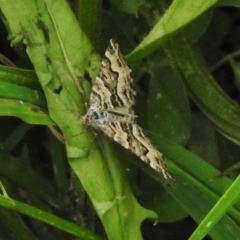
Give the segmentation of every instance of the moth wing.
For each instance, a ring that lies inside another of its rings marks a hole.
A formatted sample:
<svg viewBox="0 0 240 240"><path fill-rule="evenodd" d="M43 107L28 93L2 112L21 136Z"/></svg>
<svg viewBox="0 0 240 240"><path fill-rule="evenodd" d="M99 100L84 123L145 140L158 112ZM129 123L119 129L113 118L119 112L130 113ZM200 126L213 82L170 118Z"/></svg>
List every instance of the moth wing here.
<svg viewBox="0 0 240 240"><path fill-rule="evenodd" d="M120 122L111 122L106 125L102 126L101 130L107 135L125 148L129 150L140 158L154 169L159 172L163 174L164 178L168 179L172 179L165 166L163 156L151 142L149 138L144 134L140 126L136 124L131 124Z"/></svg>
<svg viewBox="0 0 240 240"><path fill-rule="evenodd" d="M133 115L134 113L132 109L131 109L135 102L135 92L133 89L133 80L130 75L131 69L127 65L119 49L118 44L110 40L110 44L105 53L105 56L102 61L100 70L95 80L90 97L90 105L94 105L100 109L114 112L118 112L124 114L128 114Z"/></svg>

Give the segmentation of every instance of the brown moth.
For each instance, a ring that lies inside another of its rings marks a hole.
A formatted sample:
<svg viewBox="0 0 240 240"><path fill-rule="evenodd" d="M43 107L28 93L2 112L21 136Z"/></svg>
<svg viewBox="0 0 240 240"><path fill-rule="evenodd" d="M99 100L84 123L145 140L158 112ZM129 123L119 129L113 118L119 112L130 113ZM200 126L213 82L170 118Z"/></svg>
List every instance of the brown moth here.
<svg viewBox="0 0 240 240"><path fill-rule="evenodd" d="M136 94L133 88L133 80L130 75L131 71L127 65L120 52L118 44L111 40L110 39L110 44L105 53L105 56L102 61L100 70L95 81L90 95L89 108L86 114L81 118L81 122L86 125L88 125L100 130L112 139L139 157L157 171L162 173L165 179L172 179L172 178L165 168L163 161L163 156L151 142L147 136L143 132L140 126L135 123L135 118L136 116L132 108L135 102L134 98Z"/></svg>

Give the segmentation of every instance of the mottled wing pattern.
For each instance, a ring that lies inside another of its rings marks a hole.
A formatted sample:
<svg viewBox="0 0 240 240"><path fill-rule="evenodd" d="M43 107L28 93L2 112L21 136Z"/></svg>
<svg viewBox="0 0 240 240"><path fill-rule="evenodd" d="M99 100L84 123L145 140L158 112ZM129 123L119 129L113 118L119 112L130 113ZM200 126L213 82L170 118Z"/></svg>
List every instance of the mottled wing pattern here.
<svg viewBox="0 0 240 240"><path fill-rule="evenodd" d="M131 71L127 65L121 53L120 53L118 44L112 41L111 39L110 44L105 53L105 56L102 61L100 70L98 74L94 83L90 97L90 106L95 105L110 112L113 112L125 114L134 115L133 109L131 109L136 100L134 100L135 92L132 87L133 81L130 75Z"/></svg>
<svg viewBox="0 0 240 240"><path fill-rule="evenodd" d="M148 164L154 169L159 172L163 174L164 178L169 179L173 179L167 171L163 162L164 161L163 156L156 148L151 142L149 138L144 134L140 126L134 123L130 124L122 122L112 122L107 125L102 126L101 130L107 135L115 141L139 157Z"/></svg>
<svg viewBox="0 0 240 240"><path fill-rule="evenodd" d="M120 52L118 44L111 40L108 48L105 53L105 56L102 62L100 71L95 80L90 97L90 105L86 114L80 119L83 124L89 125L102 131L112 139L139 157L157 171L162 173L166 179L171 179L171 178L164 165L163 160L163 156L156 148L138 125L134 122L135 116L132 107L134 103L135 92L132 86L133 81L130 75L131 70L129 69Z"/></svg>

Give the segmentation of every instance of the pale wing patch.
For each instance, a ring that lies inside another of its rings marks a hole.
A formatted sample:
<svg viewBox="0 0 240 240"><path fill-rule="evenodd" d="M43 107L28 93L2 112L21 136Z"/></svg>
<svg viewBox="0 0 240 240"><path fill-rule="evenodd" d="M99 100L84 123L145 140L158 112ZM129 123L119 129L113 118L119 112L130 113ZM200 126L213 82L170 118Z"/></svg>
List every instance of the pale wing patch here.
<svg viewBox="0 0 240 240"><path fill-rule="evenodd" d="M102 131L112 139L139 157L157 171L162 173L165 179L172 179L165 167L163 161L163 156L151 142L149 138L144 134L140 126L135 123L135 115L132 107L135 101L134 96L136 94L132 87L133 80L130 75L131 71L120 53L118 44L111 40L110 44L105 53L105 57L102 61L99 73L94 83L90 97L89 108L86 114L81 118L81 122L86 125L89 125Z"/></svg>

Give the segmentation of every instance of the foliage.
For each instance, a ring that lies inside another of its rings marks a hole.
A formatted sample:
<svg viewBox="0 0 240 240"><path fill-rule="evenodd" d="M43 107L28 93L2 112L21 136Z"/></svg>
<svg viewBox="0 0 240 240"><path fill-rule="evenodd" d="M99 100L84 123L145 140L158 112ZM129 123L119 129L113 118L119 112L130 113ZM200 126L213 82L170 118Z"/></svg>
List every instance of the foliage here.
<svg viewBox="0 0 240 240"><path fill-rule="evenodd" d="M0 0L2 24L0 30L3 36L0 60L9 66L0 66L0 117L1 125L0 172L2 194L0 204L1 239L47 239L104 239L125 240L165 238L170 239L201 239L207 235L213 239L240 239L240 226L239 180L236 176L240 141L239 72L239 65L236 59L239 55L239 45L234 23L238 21L240 0L225 1L207 0L175 0L171 3L163 1L145 0L120 0L102 1L92 0L72 1L34 0L8 1ZM175 181L169 182L144 163L98 132L96 137L94 132L79 123L79 119L85 112L91 85L99 69L101 57L111 38L117 41L131 68L138 94L135 108L139 124L149 131L149 135L159 149L165 155L168 168ZM185 231L177 232L176 228L186 220ZM48 130L47 125L64 143L59 142ZM18 67L12 67L6 56ZM56 133L56 129L63 134L64 139ZM147 219L151 221L152 226L148 225ZM197 224L189 227L193 221Z"/></svg>

